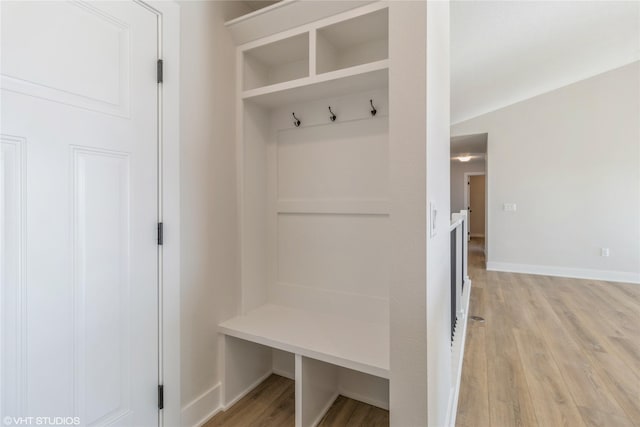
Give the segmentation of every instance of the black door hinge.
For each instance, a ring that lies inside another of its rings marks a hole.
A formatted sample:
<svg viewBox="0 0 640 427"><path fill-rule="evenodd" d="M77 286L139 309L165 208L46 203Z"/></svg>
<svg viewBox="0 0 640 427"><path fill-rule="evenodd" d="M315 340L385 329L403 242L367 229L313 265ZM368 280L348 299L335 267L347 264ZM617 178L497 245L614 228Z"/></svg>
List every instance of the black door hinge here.
<svg viewBox="0 0 640 427"><path fill-rule="evenodd" d="M158 385L158 409L161 410L163 409L164 405L164 392L163 385Z"/></svg>
<svg viewBox="0 0 640 427"><path fill-rule="evenodd" d="M158 83L162 83L163 81L163 61L162 59L158 59L157 62L157 81Z"/></svg>
<svg viewBox="0 0 640 427"><path fill-rule="evenodd" d="M157 226L157 241L158 245L163 245L163 223L161 222L159 222Z"/></svg>

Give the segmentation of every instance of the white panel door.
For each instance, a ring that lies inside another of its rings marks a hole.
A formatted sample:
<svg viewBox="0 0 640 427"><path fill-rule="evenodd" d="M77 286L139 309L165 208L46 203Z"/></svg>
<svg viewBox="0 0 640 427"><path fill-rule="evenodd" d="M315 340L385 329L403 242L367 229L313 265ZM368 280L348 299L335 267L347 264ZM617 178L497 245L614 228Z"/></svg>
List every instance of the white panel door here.
<svg viewBox="0 0 640 427"><path fill-rule="evenodd" d="M135 2L0 2L1 16L0 214L1 343L0 356L0 420L15 425L18 417L39 417L42 425L59 423L52 417L77 417L80 425L150 426L158 424L157 392L158 376L158 279L157 216L158 196L158 87L155 76L158 53L158 19L154 13Z"/></svg>

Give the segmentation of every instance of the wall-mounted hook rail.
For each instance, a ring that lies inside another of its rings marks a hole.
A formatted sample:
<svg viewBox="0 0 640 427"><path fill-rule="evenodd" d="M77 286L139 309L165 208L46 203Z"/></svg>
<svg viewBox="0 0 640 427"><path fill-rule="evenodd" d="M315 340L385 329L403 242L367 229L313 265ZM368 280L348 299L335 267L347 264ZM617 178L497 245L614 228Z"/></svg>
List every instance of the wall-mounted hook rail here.
<svg viewBox="0 0 640 427"><path fill-rule="evenodd" d="M371 109L371 111L370 112L372 116L375 116L377 113L377 111L373 104L372 98L370 101Z"/></svg>
<svg viewBox="0 0 640 427"><path fill-rule="evenodd" d="M295 127L299 127L301 125L301 121L295 116L295 113L292 113L293 119L294 117L293 123Z"/></svg>
<svg viewBox="0 0 640 427"><path fill-rule="evenodd" d="M328 107L330 114L329 119L333 122L335 121L337 117L333 111L332 111L330 106Z"/></svg>

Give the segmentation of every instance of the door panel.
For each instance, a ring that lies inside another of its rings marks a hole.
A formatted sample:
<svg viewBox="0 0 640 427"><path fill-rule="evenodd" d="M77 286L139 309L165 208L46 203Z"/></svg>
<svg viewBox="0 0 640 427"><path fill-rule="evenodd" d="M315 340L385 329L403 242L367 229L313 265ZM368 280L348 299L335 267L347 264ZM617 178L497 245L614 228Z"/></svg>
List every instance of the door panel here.
<svg viewBox="0 0 640 427"><path fill-rule="evenodd" d="M72 225L73 247L73 278L75 333L78 338L75 350L74 374L77 379L76 392L78 403L85 407L86 424L92 424L101 419L126 415L131 409L129 379L131 372L131 364L128 357L131 338L129 326L130 272L129 234L130 220L129 198L130 186L129 155L124 153L73 148L73 216L78 219ZM95 393L93 399L85 399L89 390Z"/></svg>
<svg viewBox="0 0 640 427"><path fill-rule="evenodd" d="M0 352L0 396L2 407L21 408L25 399L26 370L23 361L26 354L26 348L24 340L26 334L25 311L25 295L26 289L24 265L26 242L24 223L25 205L24 200L25 172L24 139L0 135L0 314L0 332L2 336Z"/></svg>
<svg viewBox="0 0 640 427"><path fill-rule="evenodd" d="M79 417L82 425L157 425L158 337L157 308L158 273L156 232L157 214L158 150L157 84L155 77L158 27L156 15L134 2L0 2L2 22L1 117L2 147L0 192L1 286L0 416Z"/></svg>
<svg viewBox="0 0 640 427"><path fill-rule="evenodd" d="M129 115L130 29L129 24L100 5L92 3L55 1L47 2L34 2L29 8L18 2L10 1L3 4L2 39L7 40L2 49L2 69L3 88L72 105L125 116Z"/></svg>
<svg viewBox="0 0 640 427"><path fill-rule="evenodd" d="M482 175L469 176L470 183L469 194L471 215L470 216L470 232L471 236L484 236L485 232L484 230L485 226L485 176Z"/></svg>

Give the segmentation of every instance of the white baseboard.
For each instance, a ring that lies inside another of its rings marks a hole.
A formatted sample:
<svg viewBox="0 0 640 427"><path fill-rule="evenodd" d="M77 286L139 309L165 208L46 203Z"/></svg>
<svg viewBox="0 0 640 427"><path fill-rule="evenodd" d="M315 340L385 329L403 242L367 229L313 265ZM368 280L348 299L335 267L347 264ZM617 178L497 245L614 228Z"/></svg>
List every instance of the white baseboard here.
<svg viewBox="0 0 640 427"><path fill-rule="evenodd" d="M389 410L389 401L384 401L373 396L367 396L340 388L339 391L339 395L374 406L382 409Z"/></svg>
<svg viewBox="0 0 640 427"><path fill-rule="evenodd" d="M281 376L295 381L295 374L283 369L273 368L273 374Z"/></svg>
<svg viewBox="0 0 640 427"><path fill-rule="evenodd" d="M267 373L260 377L253 383L240 393L234 398L226 405L221 405L223 410L227 410L244 397L255 388L264 381L270 376L272 375L273 371L269 370Z"/></svg>
<svg viewBox="0 0 640 427"><path fill-rule="evenodd" d="M563 267L523 264L519 264L498 262L487 262L486 269L490 271L496 271L529 274L585 279L640 284L640 273L601 270L569 268Z"/></svg>
<svg viewBox="0 0 640 427"><path fill-rule="evenodd" d="M222 409L221 402L221 384L218 383L182 408L181 415L181 425L187 427L199 427L215 415Z"/></svg>
<svg viewBox="0 0 640 427"><path fill-rule="evenodd" d="M329 399L327 403L324 407L320 412L317 418L313 421L311 425L312 427L316 427L321 422L323 418L335 401L338 397L340 393L336 392L331 399Z"/></svg>

